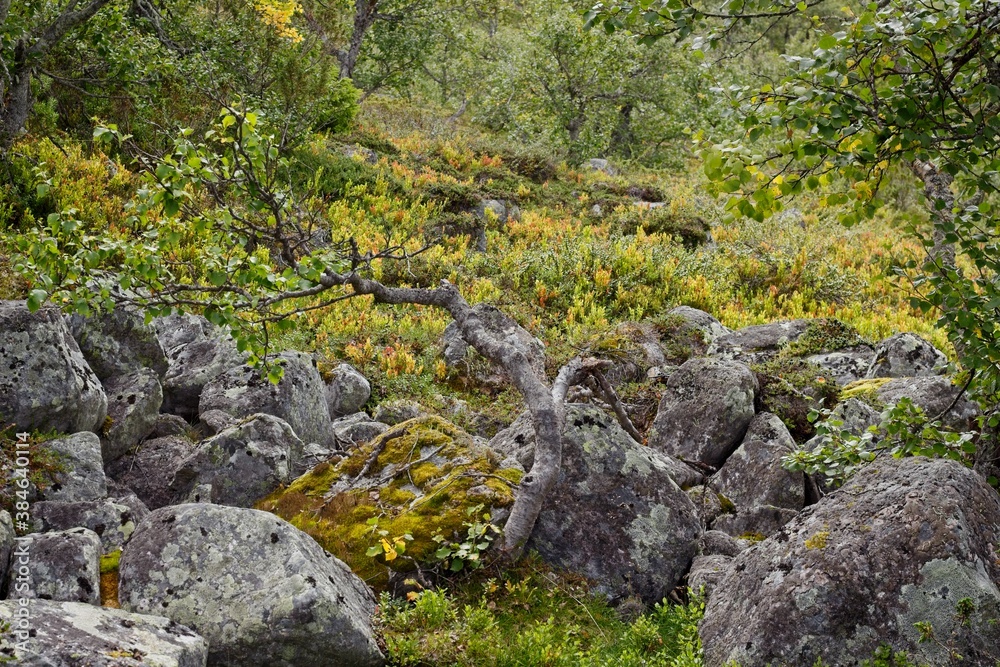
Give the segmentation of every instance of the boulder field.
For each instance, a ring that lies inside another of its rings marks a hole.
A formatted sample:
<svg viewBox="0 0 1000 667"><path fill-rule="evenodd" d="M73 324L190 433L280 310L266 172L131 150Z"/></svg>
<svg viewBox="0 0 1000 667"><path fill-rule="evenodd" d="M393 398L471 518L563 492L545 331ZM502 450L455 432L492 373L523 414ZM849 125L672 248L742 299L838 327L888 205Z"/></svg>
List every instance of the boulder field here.
<svg viewBox="0 0 1000 667"><path fill-rule="evenodd" d="M535 434L528 412L482 437L476 424L498 424L495 414L464 414L470 433L418 402L397 399L374 405L371 382L353 366L287 350L275 356L286 372L276 386L264 380L222 331L196 315L173 315L148 322L127 308L90 318L68 317L49 307L30 314L24 302L0 302L0 421L46 437L33 451L43 471L26 488L33 514L27 531L0 510L1 655L26 665L319 666L374 667L386 663L373 622L377 589L398 592L474 523L502 528L534 463ZM905 397L956 431L970 429L980 411L951 380L946 356L908 332L870 343L834 320L793 320L731 331L703 311L680 306L654 322L626 323L609 332L592 353L605 361L609 385L639 384L658 401L644 408L623 403L619 412L580 386L565 407L561 468L526 545L550 566L583 577L611 603L650 606L687 587L708 597L700 632L706 666L859 665L883 645L934 665L960 654L966 665L988 665L1000 644L1000 497L977 472L953 460L880 456L835 490L819 477L783 467L782 458L820 445L805 414L825 401L845 432L859 434L878 422L880 411ZM442 362L473 385L494 386L510 380L487 368L452 325L441 339ZM545 346L510 317L487 305L476 310L493 334L511 343L543 375ZM34 634L15 646L20 597L30 604ZM33 555L27 567L16 563L16 552L28 548Z"/></svg>

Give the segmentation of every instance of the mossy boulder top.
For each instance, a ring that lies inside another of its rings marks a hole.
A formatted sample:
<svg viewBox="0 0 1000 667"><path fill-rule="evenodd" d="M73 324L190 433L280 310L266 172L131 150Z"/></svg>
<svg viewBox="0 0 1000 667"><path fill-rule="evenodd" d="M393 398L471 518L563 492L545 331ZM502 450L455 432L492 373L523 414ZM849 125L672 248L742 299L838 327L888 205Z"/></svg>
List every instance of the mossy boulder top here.
<svg viewBox="0 0 1000 667"><path fill-rule="evenodd" d="M387 584L387 567L404 571L414 566L407 557L387 561L366 556L369 548L378 544L383 530L389 539L409 535L414 539L406 544L406 556L421 562L429 561L439 546L432 538L437 534L455 541L464 530L463 524L489 511L497 522L514 501L514 490L523 473L515 464L505 468L496 454L456 426L438 417L424 416L401 423L342 458L336 457L319 465L284 488L264 499L257 507L274 512L313 537L367 581L376 585Z"/></svg>

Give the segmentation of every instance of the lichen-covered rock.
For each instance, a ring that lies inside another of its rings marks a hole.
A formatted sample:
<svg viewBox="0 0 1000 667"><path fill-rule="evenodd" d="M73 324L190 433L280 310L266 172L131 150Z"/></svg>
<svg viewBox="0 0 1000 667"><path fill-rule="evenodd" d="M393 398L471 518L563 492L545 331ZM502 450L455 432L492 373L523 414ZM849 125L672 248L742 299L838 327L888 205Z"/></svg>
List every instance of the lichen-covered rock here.
<svg viewBox="0 0 1000 667"><path fill-rule="evenodd" d="M400 424L407 421L429 415L428 412L417 402L404 399L398 399L379 404L374 413L373 419L378 422L393 426Z"/></svg>
<svg viewBox="0 0 1000 667"><path fill-rule="evenodd" d="M948 358L930 343L913 333L900 333L884 340L876 346L875 355L865 377L870 378L881 378L920 377L942 375L947 372Z"/></svg>
<svg viewBox="0 0 1000 667"><path fill-rule="evenodd" d="M132 508L109 499L93 501L77 502L44 501L33 503L31 509L34 530L42 532L63 531L79 527L89 528L100 537L103 552L108 553L120 548L131 535L135 528L137 519Z"/></svg>
<svg viewBox="0 0 1000 667"><path fill-rule="evenodd" d="M343 564L321 548L313 539L274 515L256 510L200 504L160 508L145 519L123 551L119 567L119 599L123 609L135 612L161 614L200 633L209 643L209 663L221 667L326 667L332 665L373 667L384 664L370 625L376 602L369 588Z"/></svg>
<svg viewBox="0 0 1000 667"><path fill-rule="evenodd" d="M324 383L311 357L303 353L285 352L276 357L283 362L284 375L277 385L273 384L257 369L245 364L231 368L208 383L203 389L199 405L199 413L205 413L211 410L219 410L241 419L261 412L285 420L302 441L332 445L331 419L327 404Z"/></svg>
<svg viewBox="0 0 1000 667"><path fill-rule="evenodd" d="M733 557L725 555L717 554L715 555L699 555L694 558L688 577L688 587L696 594L702 594L708 599L720 581L724 578L732 564Z"/></svg>
<svg viewBox="0 0 1000 667"><path fill-rule="evenodd" d="M406 555L420 561L430 561L440 545L432 539L436 532L453 541L466 533L462 523L470 520L469 511L479 505L498 522L514 500L513 486L521 480L522 471L501 467L499 457L459 428L438 417L421 417L398 425L369 442L320 465L258 504L260 508L275 512L309 534L371 584L387 584L386 564L403 572L413 568L412 563L402 558L386 563L377 562L365 554L377 541L367 520L376 518L379 528L394 536L409 534L415 539L406 545Z"/></svg>
<svg viewBox="0 0 1000 667"><path fill-rule="evenodd" d="M12 518L6 510L0 510L0 581L6 581L12 553L15 547L16 537Z"/></svg>
<svg viewBox="0 0 1000 667"><path fill-rule="evenodd" d="M508 427L500 432L489 441L489 447L506 459L514 461L523 470L529 471L534 461L535 436L530 413L525 411ZM676 484L683 489L691 489L704 482L704 476L692 467L671 456L658 452L658 461L657 466L666 469Z"/></svg>
<svg viewBox="0 0 1000 667"><path fill-rule="evenodd" d="M100 604L100 579L99 560L102 552L100 538L91 530L84 528L75 528L65 531L31 534L18 538L8 582L11 597L22 598L37 598L49 600L78 602L96 605Z"/></svg>
<svg viewBox="0 0 1000 667"><path fill-rule="evenodd" d="M703 485L698 485L686 490L696 508L703 526L708 526L719 516L724 512L722 497L714 490L710 489Z"/></svg>
<svg viewBox="0 0 1000 667"><path fill-rule="evenodd" d="M893 379L877 388L876 395L879 401L888 406L896 403L902 398L908 398L923 410L929 418L939 417L945 426L961 431L975 430L975 418L981 413L978 405L962 392L962 388L954 384L949 378L937 376Z"/></svg>
<svg viewBox="0 0 1000 667"><path fill-rule="evenodd" d="M324 378L327 404L332 419L360 412L371 396L371 385L362 374L349 364L343 363L336 367Z"/></svg>
<svg viewBox="0 0 1000 667"><path fill-rule="evenodd" d="M173 503L176 497L170 487L175 474L183 462L195 452L195 445L185 438L177 436L169 436L144 441L135 449L108 466L106 471L110 477L131 489L147 507L154 510Z"/></svg>
<svg viewBox="0 0 1000 667"><path fill-rule="evenodd" d="M697 331L701 334L703 341L709 345L719 338L732 333L731 329L722 325L715 317L704 311L687 306L679 306L669 311L667 315L681 319L686 327Z"/></svg>
<svg viewBox="0 0 1000 667"><path fill-rule="evenodd" d="M776 414L784 423L796 440L802 441L815 435L815 424L808 418L812 411L836 402L839 393L836 383L832 381L826 371L800 358L782 354L767 362L752 367L758 380L757 406L759 410Z"/></svg>
<svg viewBox="0 0 1000 667"><path fill-rule="evenodd" d="M0 634L0 658L11 658L21 667L167 667L206 667L207 646L203 638L186 628L160 616L142 615L80 603L31 600L28 605L28 620L18 613L23 609L16 600L0 601L0 622L8 629Z"/></svg>
<svg viewBox="0 0 1000 667"><path fill-rule="evenodd" d="M757 380L749 368L742 363L710 358L698 358L687 361L667 378L657 414L648 440L649 447L684 460L697 461L715 467L720 466L739 443L755 413L754 406L755 395L759 388Z"/></svg>
<svg viewBox="0 0 1000 667"><path fill-rule="evenodd" d="M71 335L60 312L56 308L46 307L31 314L24 301L0 301L0 422L7 424L13 423L19 431L37 430L70 433L98 430L103 423L107 409L107 397L98 379L84 359L76 342Z"/></svg>
<svg viewBox="0 0 1000 667"><path fill-rule="evenodd" d="M337 448L347 450L355 446L368 441L380 435L389 429L389 425L373 419L363 412L359 412L354 414L345 416L333 421L332 430Z"/></svg>
<svg viewBox="0 0 1000 667"><path fill-rule="evenodd" d="M208 436L215 435L237 424L239 419L228 413L218 409L212 409L201 413L199 416L198 429L200 433Z"/></svg>
<svg viewBox="0 0 1000 667"><path fill-rule="evenodd" d="M874 358L874 351L868 348L852 351L839 351L807 356L806 361L824 370L831 379L839 386L843 386L864 378Z"/></svg>
<svg viewBox="0 0 1000 667"><path fill-rule="evenodd" d="M206 384L220 374L245 362L245 355L240 353L225 331L213 325L204 318L196 315L171 315L153 320L152 325L167 356L169 366L162 382L164 395L162 410L192 420L197 417L201 392Z"/></svg>
<svg viewBox="0 0 1000 667"><path fill-rule="evenodd" d="M544 378L545 372L545 347L543 342L522 327L514 320L495 307L481 302L472 309L487 331L495 337L513 346L525 355L534 371ZM452 321L446 328L443 335L444 359L449 366L456 366L464 361L470 348L467 342L463 339L457 324Z"/></svg>
<svg viewBox="0 0 1000 667"><path fill-rule="evenodd" d="M119 304L110 312L86 318L80 315L72 315L67 318L69 328L89 365L102 382L110 378L131 373L143 368L153 370L159 379L167 373L168 365L166 355L153 326L145 324L144 315L137 309Z"/></svg>
<svg viewBox="0 0 1000 667"><path fill-rule="evenodd" d="M239 507L251 507L254 503L304 471L299 469L304 445L286 421L270 415L258 414L200 443L189 457L181 462L174 474L170 489L176 499L188 497L196 486L211 485L211 495L208 502Z"/></svg>
<svg viewBox="0 0 1000 667"><path fill-rule="evenodd" d="M648 323L625 322L616 327L613 331L602 337L589 349L593 356L610 361L611 366L603 373L612 385L642 381L646 379L649 369L666 365L666 358L660 345L658 332L652 324Z"/></svg>
<svg viewBox="0 0 1000 667"><path fill-rule="evenodd" d="M797 516L798 511L792 509L770 505L755 505L735 512L721 515L712 524L712 528L726 533L737 538L759 541L776 532L783 526Z"/></svg>
<svg viewBox="0 0 1000 667"><path fill-rule="evenodd" d="M749 547L749 543L745 540L737 539L721 531L715 530L707 530L703 534L699 543L699 554L707 556L714 555L722 555L732 557L736 556Z"/></svg>
<svg viewBox="0 0 1000 667"><path fill-rule="evenodd" d="M738 361L748 364L762 363L772 358L785 347L805 334L813 320L800 319L749 326L718 337L713 341L708 350L708 354L731 361Z"/></svg>
<svg viewBox="0 0 1000 667"><path fill-rule="evenodd" d="M919 458L879 459L848 480L845 486L809 508L767 540L738 556L710 599L700 629L707 667L719 667L733 659L745 667L772 665L812 665L819 659L830 665L858 665L882 644L910 653L919 663L948 664L944 644L920 641L916 622L930 622L938 638L946 638L968 665L992 665L991 655L1000 644L1000 628L993 621L1000 613L1000 559L1000 498L978 474L953 461ZM958 616L956 606L966 597L973 603L966 619Z"/></svg>
<svg viewBox="0 0 1000 667"><path fill-rule="evenodd" d="M102 448L105 463L112 463L149 436L155 426L163 400L163 391L156 373L148 369L140 369L126 375L116 376L106 381L104 386L108 396L108 412L109 422L102 430Z"/></svg>
<svg viewBox="0 0 1000 667"><path fill-rule="evenodd" d="M154 422L153 429L147 437L151 439L161 438L171 436L180 436L189 432L191 428L190 424L180 416L160 413Z"/></svg>
<svg viewBox="0 0 1000 667"><path fill-rule="evenodd" d="M802 473L786 471L781 465L781 458L788 455L795 449L795 443L782 421L771 413L759 413L753 419L741 444L712 479L710 486L730 500L739 511L763 505L770 505L795 510L803 509L805 498L805 481Z"/></svg>
<svg viewBox="0 0 1000 667"><path fill-rule="evenodd" d="M614 176L618 174L618 170L606 159L600 158L590 158L589 160L581 165L580 169L584 171L598 171L610 176Z"/></svg>
<svg viewBox="0 0 1000 667"><path fill-rule="evenodd" d="M546 499L527 545L553 566L585 576L594 582L594 590L617 602L636 595L649 605L661 601L681 580L695 554L702 527L693 503L674 481L668 461L661 453L636 443L612 418L595 406L568 405L563 440L563 459L559 478ZM517 443L519 434L501 438L502 433L490 444ZM533 434L525 442L521 447L533 447Z"/></svg>
<svg viewBox="0 0 1000 667"><path fill-rule="evenodd" d="M60 460L62 471L55 475L55 481L39 495L41 499L73 502L96 500L107 497L107 487L101 451L101 442L97 435L91 432L83 432L47 441L42 446L54 453Z"/></svg>

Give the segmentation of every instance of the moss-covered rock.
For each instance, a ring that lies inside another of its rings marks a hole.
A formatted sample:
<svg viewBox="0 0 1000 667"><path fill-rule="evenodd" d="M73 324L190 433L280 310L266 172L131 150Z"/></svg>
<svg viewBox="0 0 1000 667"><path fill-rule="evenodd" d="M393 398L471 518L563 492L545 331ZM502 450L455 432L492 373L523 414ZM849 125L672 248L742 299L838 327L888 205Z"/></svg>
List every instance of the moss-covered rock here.
<svg viewBox="0 0 1000 667"><path fill-rule="evenodd" d="M825 370L803 359L781 355L772 360L753 367L760 386L758 397L761 411L773 413L782 420L796 440L801 442L815 435L815 428L808 418L810 411L821 406L830 407L838 400L839 390L836 383Z"/></svg>
<svg viewBox="0 0 1000 667"><path fill-rule="evenodd" d="M514 488L523 474L519 468L502 468L496 455L456 426L438 417L424 416L402 423L346 456L325 461L289 485L264 499L258 506L279 515L307 533L372 585L386 585L388 574L386 566L401 572L414 567L410 559L376 560L365 553L379 541L377 531L385 530L391 538L410 534L414 539L407 543L406 555L417 561L430 561L438 547L432 538L439 533L450 540L457 538L472 508L481 505L495 515L514 502Z"/></svg>

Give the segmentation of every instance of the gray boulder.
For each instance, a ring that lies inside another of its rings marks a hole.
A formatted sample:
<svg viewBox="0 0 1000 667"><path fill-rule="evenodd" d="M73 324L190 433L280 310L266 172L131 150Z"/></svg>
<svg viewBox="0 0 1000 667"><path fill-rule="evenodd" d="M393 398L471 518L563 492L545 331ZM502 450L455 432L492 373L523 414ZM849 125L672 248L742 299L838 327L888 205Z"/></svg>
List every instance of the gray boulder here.
<svg viewBox="0 0 1000 667"><path fill-rule="evenodd" d="M161 438L171 436L179 436L184 435L190 431L191 425L180 416L161 413L156 418L152 430L147 437L151 439Z"/></svg>
<svg viewBox="0 0 1000 667"><path fill-rule="evenodd" d="M591 579L595 591L616 602L634 596L651 605L660 601L680 582L696 552L702 529L695 506L671 478L671 465L660 453L636 443L612 418L594 406L570 404L567 408L562 465L558 481L548 495L526 548L536 550L547 563ZM495 438L490 447L524 440L519 449L533 448L533 433ZM511 451L501 452L523 460L525 455Z"/></svg>
<svg viewBox="0 0 1000 667"><path fill-rule="evenodd" d="M722 325L717 319L707 312L687 306L680 306L668 311L667 315L679 318L684 321L686 328L698 331L706 344L710 344L719 338L732 333L731 329Z"/></svg>
<svg viewBox="0 0 1000 667"><path fill-rule="evenodd" d="M43 447L55 453L60 460L64 471L56 474L55 482L39 496L45 500L68 501L68 502L98 500L107 496L107 486L102 457L100 439L93 432L83 432L44 442Z"/></svg>
<svg viewBox="0 0 1000 667"><path fill-rule="evenodd" d="M362 374L349 364L342 363L331 371L325 383L326 396L330 417L334 419L360 412L371 396L371 385Z"/></svg>
<svg viewBox="0 0 1000 667"><path fill-rule="evenodd" d="M495 307L484 303L475 305L473 310L488 332L500 340L510 344L524 354L534 371L544 377L545 369L545 348L544 343L521 326L514 320ZM444 357L448 366L456 366L464 361L470 346L463 338L456 322L451 322L445 329L443 336Z"/></svg>
<svg viewBox="0 0 1000 667"><path fill-rule="evenodd" d="M158 415L163 401L163 391L156 373L148 369L140 369L131 373L114 377L106 381L104 385L109 400L108 411L109 422L102 432L102 450L105 463L112 463L151 434L156 424Z"/></svg>
<svg viewBox="0 0 1000 667"><path fill-rule="evenodd" d="M947 358L942 352L920 337L911 333L900 333L884 340L876 346L875 355L864 377L871 378L880 378L921 377L946 374L948 362Z"/></svg>
<svg viewBox="0 0 1000 667"><path fill-rule="evenodd" d="M244 362L246 356L239 352L225 330L215 326L202 317L194 315L172 315L154 319L152 324L159 340L166 353L169 365L162 382L164 396L162 410L192 420L197 417L201 392L207 383L225 371Z"/></svg>
<svg viewBox="0 0 1000 667"><path fill-rule="evenodd" d="M16 542L16 535L12 518L9 512L5 510L0 510L0 582L6 581L11 561L11 556L15 548Z"/></svg>
<svg viewBox="0 0 1000 667"><path fill-rule="evenodd" d="M237 424L239 419L228 413L218 409L212 409L201 413L199 416L198 429L200 433L210 436L218 433Z"/></svg>
<svg viewBox="0 0 1000 667"><path fill-rule="evenodd" d="M0 301L0 423L13 423L19 431L37 430L70 433L99 430L104 421L107 409L107 398L99 380L85 361L78 345L71 335L60 312L56 308L46 307L30 314L24 301Z"/></svg>
<svg viewBox="0 0 1000 667"><path fill-rule="evenodd" d="M402 423L428 414L426 410L418 402L402 399L392 400L378 405L374 413L373 419L378 422L391 426L397 425Z"/></svg>
<svg viewBox="0 0 1000 667"><path fill-rule="evenodd" d="M311 357L303 353L285 352L276 356L283 362L284 375L277 385L271 383L259 370L248 365L241 365L230 369L215 378L203 388L198 411L203 414L211 410L220 410L239 419L262 413L281 418L289 424L297 436L306 442L314 442L324 445L332 445L331 419L327 404L324 383Z"/></svg>
<svg viewBox="0 0 1000 667"><path fill-rule="evenodd" d="M710 489L703 485L697 485L686 490L697 510L703 526L708 526L718 517L726 511L734 511L730 503L725 510L724 510L721 496L714 489Z"/></svg>
<svg viewBox="0 0 1000 667"><path fill-rule="evenodd" d="M616 176L619 172L607 159L599 158L592 158L580 166L583 171L598 171L610 176Z"/></svg>
<svg viewBox="0 0 1000 667"><path fill-rule="evenodd" d="M750 546L747 541L736 539L729 535L721 531L715 530L709 530L704 532L699 543L699 553L706 556L719 555L733 557L737 556Z"/></svg>
<svg viewBox="0 0 1000 667"><path fill-rule="evenodd" d="M715 339L709 348L708 354L724 359L751 364L763 363L774 357L783 347L796 340L806 333L813 321L808 319L799 319L745 327Z"/></svg>
<svg viewBox="0 0 1000 667"><path fill-rule="evenodd" d="M206 667L207 645L203 639L186 628L160 616L142 615L80 603L31 600L28 606L28 619L18 612L22 610L17 600L0 601L0 622L9 629L0 635L4 641L0 651L0 657L11 658L22 667Z"/></svg>
<svg viewBox="0 0 1000 667"><path fill-rule="evenodd" d="M712 479L713 486L739 507L748 507L767 504L794 509L802 509L804 501L804 481L801 473L792 473L781 468L781 458L791 453L795 448L795 443L784 424L777 416L770 413L758 413L751 421L742 443Z"/></svg>
<svg viewBox="0 0 1000 667"><path fill-rule="evenodd" d="M978 474L954 461L919 458L879 459L855 475L846 485L806 510L770 538L738 556L725 579L719 583L708 605L700 629L707 667L718 667L732 660L746 667L770 664L811 665L820 659L829 665L858 665L884 643L894 651L907 651L918 663L949 664L949 657L943 644L919 641L918 622L931 622L935 633L963 656L963 664L991 665L1000 642L1000 627L992 620L1000 616L1000 561L996 558L1000 536L1000 497ZM963 619L956 613L957 604L968 597L971 612Z"/></svg>
<svg viewBox="0 0 1000 667"><path fill-rule="evenodd" d="M65 531L80 527L89 529L100 537L103 554L118 550L131 535L139 518L135 514L135 509L126 504L116 502L110 498L96 501L76 502L44 501L32 503L33 530L41 532Z"/></svg>
<svg viewBox="0 0 1000 667"><path fill-rule="evenodd" d="M756 377L746 365L738 362L709 358L696 358L686 362L670 375L664 384L664 390L648 441L650 447L681 459L700 462L718 468L736 447L743 437L755 413L754 406L755 395L759 388Z"/></svg>
<svg viewBox="0 0 1000 667"><path fill-rule="evenodd" d="M200 504L161 508L146 518L124 550L120 560L119 599L124 609L140 613L158 613L190 627L206 638L210 647L209 663L221 667L326 667L330 665L376 666L384 663L370 626L376 603L370 589L341 562L322 549L311 537L271 514L255 510Z"/></svg>
<svg viewBox="0 0 1000 667"><path fill-rule="evenodd" d="M825 370L838 386L843 386L864 378L874 358L874 352L871 348L864 347L853 350L845 351L838 351L808 356L805 360Z"/></svg>
<svg viewBox="0 0 1000 667"><path fill-rule="evenodd" d="M707 598L711 597L711 594L728 572L733 560L731 556L717 554L715 555L702 555L694 557L688 577L688 586L693 593L702 594Z"/></svg>
<svg viewBox="0 0 1000 667"><path fill-rule="evenodd" d="M59 601L69 601L100 605L100 577L99 560L102 552L100 538L91 530L84 528L76 528L66 531L32 534L19 538L14 552L15 556L8 580L11 597L22 598L36 598Z"/></svg>
<svg viewBox="0 0 1000 667"><path fill-rule="evenodd" d="M173 503L175 498L170 486L176 472L187 459L194 454L196 446L184 437L169 436L144 441L136 450L119 459L107 467L108 476L131 489L147 507L154 510Z"/></svg>
<svg viewBox="0 0 1000 667"><path fill-rule="evenodd" d="M145 324L144 315L138 309L118 304L113 311L90 317L74 315L68 317L68 326L84 357L94 372L102 382L116 376L128 374L144 368L154 371L159 379L167 373L168 365L166 355L153 326Z"/></svg>
<svg viewBox="0 0 1000 667"><path fill-rule="evenodd" d="M981 414L978 405L965 394L959 395L962 391L961 387L953 384L949 378L937 376L892 379L879 387L876 393L877 398L886 405L894 404L904 397L911 399L913 403L923 409L929 418L940 417L943 425L961 431L975 430L975 419Z"/></svg>
<svg viewBox="0 0 1000 667"><path fill-rule="evenodd" d="M388 430L389 425L373 419L363 412L359 412L333 421L332 428L336 445L339 449L348 450L362 443L369 441Z"/></svg>
<svg viewBox="0 0 1000 667"><path fill-rule="evenodd" d="M303 444L287 422L270 415L258 414L200 443L192 454L181 463L174 474L170 489L176 499L185 498L198 486L211 485L210 503L250 508L255 502L306 471L301 464Z"/></svg>

